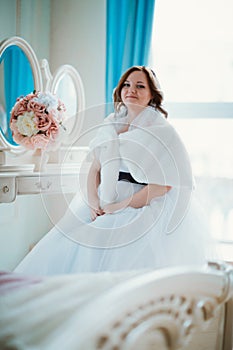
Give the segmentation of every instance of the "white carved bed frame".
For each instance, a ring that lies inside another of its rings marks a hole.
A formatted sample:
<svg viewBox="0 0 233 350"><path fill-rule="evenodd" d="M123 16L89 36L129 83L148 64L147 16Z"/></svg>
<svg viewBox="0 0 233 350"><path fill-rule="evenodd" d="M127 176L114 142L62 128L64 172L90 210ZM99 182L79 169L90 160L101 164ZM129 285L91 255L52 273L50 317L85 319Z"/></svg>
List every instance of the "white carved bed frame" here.
<svg viewBox="0 0 233 350"><path fill-rule="evenodd" d="M125 349L129 350L164 349L168 350L179 349L198 350L196 349L223 350L232 350L232 335L233 313L232 305L233 289L233 270L217 264L211 264L210 270L186 268L178 268L166 269L149 273L131 280L115 288L88 305L82 313L75 313L70 321L70 326L74 322L78 334L70 327L56 340L56 344L67 338L67 349L89 349L116 350Z"/></svg>
<svg viewBox="0 0 233 350"><path fill-rule="evenodd" d="M233 296L233 270L229 265L213 263L208 266L196 268L190 266L164 269L148 272L134 272L83 274L51 277L46 278L40 282L8 292L0 298L0 349L41 349L46 350L61 349L74 350L78 349L97 350L196 350L232 350ZM20 275L14 274L14 278L20 278Z"/></svg>

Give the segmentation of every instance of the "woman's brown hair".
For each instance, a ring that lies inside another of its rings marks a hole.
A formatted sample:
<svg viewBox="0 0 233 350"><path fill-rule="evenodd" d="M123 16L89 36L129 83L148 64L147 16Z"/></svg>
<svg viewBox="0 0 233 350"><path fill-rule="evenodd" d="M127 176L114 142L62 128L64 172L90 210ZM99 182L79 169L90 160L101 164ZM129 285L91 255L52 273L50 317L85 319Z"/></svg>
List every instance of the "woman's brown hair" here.
<svg viewBox="0 0 233 350"><path fill-rule="evenodd" d="M154 72L149 67L141 66L134 66L130 68L122 75L122 76L119 81L117 86L114 91L113 96L114 103L115 109L118 113L120 110L121 106L124 106L123 102L121 98L121 91L125 82L130 74L135 71L140 71L144 72L147 78L147 79L151 93L153 97L150 101L149 106L151 106L158 110L162 113L164 114L165 118L167 118L168 114L162 107L163 95L162 91L160 90L158 81Z"/></svg>

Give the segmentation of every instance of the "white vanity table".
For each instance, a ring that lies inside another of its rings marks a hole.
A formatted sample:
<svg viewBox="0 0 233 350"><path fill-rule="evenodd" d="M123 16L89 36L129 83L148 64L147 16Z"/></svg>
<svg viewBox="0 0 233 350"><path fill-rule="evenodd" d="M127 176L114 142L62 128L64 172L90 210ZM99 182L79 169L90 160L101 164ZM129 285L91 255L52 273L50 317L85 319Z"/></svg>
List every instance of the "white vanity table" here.
<svg viewBox="0 0 233 350"><path fill-rule="evenodd" d="M37 91L49 91L55 94L62 99L65 104L67 109L68 119L66 126L67 131L62 142L61 148L51 154L45 171L41 172L33 172L34 165L33 152L27 151L21 146L11 142L0 127L0 203L9 203L14 201L18 195L48 193L76 193L77 175L80 171L81 161L89 149L86 147L76 147L75 143L81 131L85 104L84 90L81 78L76 70L71 65L64 65L58 68L56 72L52 75L50 71L48 62L44 59L39 62L31 46L23 39L19 37L13 37L2 42L0 48L0 57L3 63L7 56L7 51L17 46L27 58L30 64L34 83L34 89ZM64 160L64 153L69 161Z"/></svg>
<svg viewBox="0 0 233 350"><path fill-rule="evenodd" d="M75 164L69 171L60 173L58 172L51 172L47 171L44 173L38 173L34 172L30 173L24 172L20 173L14 172L10 172L0 173L0 203L9 203L15 200L17 195L25 195L34 194L49 193L53 194L60 193L75 193L77 189L77 174L79 174L80 168L80 164Z"/></svg>

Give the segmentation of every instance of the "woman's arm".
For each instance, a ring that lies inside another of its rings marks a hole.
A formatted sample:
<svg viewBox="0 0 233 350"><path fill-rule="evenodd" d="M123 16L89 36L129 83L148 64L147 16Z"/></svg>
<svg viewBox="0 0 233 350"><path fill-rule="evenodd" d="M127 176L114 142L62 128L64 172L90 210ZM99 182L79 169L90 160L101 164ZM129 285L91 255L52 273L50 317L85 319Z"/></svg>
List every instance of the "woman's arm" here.
<svg viewBox="0 0 233 350"><path fill-rule="evenodd" d="M100 164L95 158L92 163L88 174L87 183L87 188L88 204L90 208L91 214L91 220L95 220L97 216L102 215L103 215L103 211L100 207L99 200L98 191L98 187L100 183Z"/></svg>
<svg viewBox="0 0 233 350"><path fill-rule="evenodd" d="M113 212L124 208L128 206L136 208L139 208L148 205L152 199L158 197L162 196L170 190L172 188L169 186L165 186L154 184L148 184L139 191L122 201L117 203L112 203L104 207L103 210L106 213L113 213Z"/></svg>

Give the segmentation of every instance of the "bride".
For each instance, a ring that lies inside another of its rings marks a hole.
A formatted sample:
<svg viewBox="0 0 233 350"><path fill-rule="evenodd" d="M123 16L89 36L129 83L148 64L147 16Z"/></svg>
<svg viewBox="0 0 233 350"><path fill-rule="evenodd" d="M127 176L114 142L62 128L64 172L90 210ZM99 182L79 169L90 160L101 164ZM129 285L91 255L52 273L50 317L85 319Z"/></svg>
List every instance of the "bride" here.
<svg viewBox="0 0 233 350"><path fill-rule="evenodd" d="M124 73L114 91L114 113L110 114L99 128L90 144L90 155L92 162L85 184L80 176L80 189L72 201L65 215L19 264L14 271L44 275L65 273L113 271L150 268L155 269L173 265L190 264L202 264L206 261L207 229L194 195L194 182L189 158L183 144L174 128L167 120L167 113L162 107L163 97L156 76L150 68L142 66L133 66Z"/></svg>

